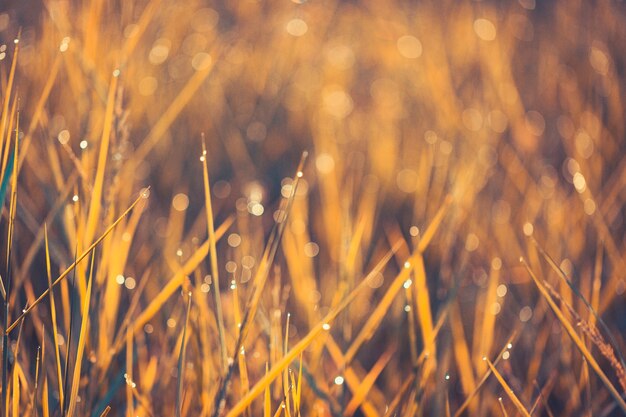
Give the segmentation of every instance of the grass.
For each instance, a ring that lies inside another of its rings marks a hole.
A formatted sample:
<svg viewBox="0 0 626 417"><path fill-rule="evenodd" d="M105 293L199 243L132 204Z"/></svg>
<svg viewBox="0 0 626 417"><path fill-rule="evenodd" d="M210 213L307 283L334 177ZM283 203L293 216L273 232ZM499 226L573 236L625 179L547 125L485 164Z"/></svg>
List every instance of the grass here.
<svg viewBox="0 0 626 417"><path fill-rule="evenodd" d="M624 109L625 63L619 47L626 34L626 16L617 3L519 2L235 2L152 0L122 2L88 1L0 4L0 153L2 344L2 416L333 416L605 416L626 414L624 347L626 153Z"/></svg>

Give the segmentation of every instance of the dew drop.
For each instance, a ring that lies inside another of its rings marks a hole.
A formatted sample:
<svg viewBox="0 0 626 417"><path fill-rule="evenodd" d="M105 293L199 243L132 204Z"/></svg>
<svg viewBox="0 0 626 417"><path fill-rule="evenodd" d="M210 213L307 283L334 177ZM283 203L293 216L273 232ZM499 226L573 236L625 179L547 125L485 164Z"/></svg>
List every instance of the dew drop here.
<svg viewBox="0 0 626 417"><path fill-rule="evenodd" d="M70 138L70 134L68 130L63 130L61 131L60 131L57 137L58 141L63 145L68 143Z"/></svg>
<svg viewBox="0 0 626 417"><path fill-rule="evenodd" d="M504 284L500 284L497 288L496 292L498 297L503 297L506 295L507 291L508 290L506 285Z"/></svg>
<svg viewBox="0 0 626 417"><path fill-rule="evenodd" d="M530 222L526 222L523 227L523 232L526 236L530 236L532 235L534 231L534 227L533 226Z"/></svg>

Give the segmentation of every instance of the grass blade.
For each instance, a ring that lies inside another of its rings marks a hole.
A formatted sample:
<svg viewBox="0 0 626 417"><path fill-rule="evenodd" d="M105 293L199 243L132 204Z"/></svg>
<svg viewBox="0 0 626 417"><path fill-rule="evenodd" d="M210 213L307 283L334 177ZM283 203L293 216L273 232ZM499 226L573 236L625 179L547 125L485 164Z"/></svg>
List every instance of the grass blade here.
<svg viewBox="0 0 626 417"><path fill-rule="evenodd" d="M227 354L227 350L225 336L224 322L221 301L219 281L219 270L217 260L216 242L217 240L215 230L211 198L209 178L206 157L207 153L206 146L204 139L204 135L202 135L202 153L201 160L203 167L203 180L207 221L208 235L208 239L210 246L209 250L213 289L220 346L222 372L226 372L228 367Z"/></svg>
<svg viewBox="0 0 626 417"><path fill-rule="evenodd" d="M489 359L485 357L484 359L492 372L496 377L499 382L502 386L504 390L516 407L521 414L527 417L530 417L530 415L524 406L515 394L508 384Z"/></svg>
<svg viewBox="0 0 626 417"><path fill-rule="evenodd" d="M80 384L80 375L82 367L82 361L84 354L85 347L88 336L89 310L92 292L93 280L93 272L95 260L95 251L92 251L91 263L86 295L83 304L81 317L82 317L80 330L74 366L70 393L69 394L69 406L67 414L67 417L74 417L76 409L78 392Z"/></svg>
<svg viewBox="0 0 626 417"><path fill-rule="evenodd" d="M346 407L343 414L348 417L353 415L362 403L365 398L367 398L368 393L378 377L385 367L388 364L396 350L396 346L392 345L381 355L375 364L354 393L352 398Z"/></svg>
<svg viewBox="0 0 626 417"><path fill-rule="evenodd" d="M208 240L202 244L177 272L172 276L168 282L151 302L138 317L134 320L134 331L139 332L148 321L156 314L169 298L183 283L186 277L193 272L207 255L209 251L210 242ZM220 239L230 227L234 221L234 217L228 217L216 231L216 239Z"/></svg>
<svg viewBox="0 0 626 417"><path fill-rule="evenodd" d="M51 267L50 258L49 244L47 231L47 227L44 223L44 234L46 258L46 267L48 284L48 288L50 292L49 303L50 301L50 310L52 326L52 330L57 376L57 380L59 392L59 400L60 404L64 404L64 393L62 379L61 361L60 356L58 338L58 330L56 310L54 295L52 289Z"/></svg>
<svg viewBox="0 0 626 417"><path fill-rule="evenodd" d="M100 147L98 155L98 160L95 178L90 199L90 203L84 237L84 242L90 242L95 234L97 227L100 223L101 199L103 188L105 169L109 152L109 142L113 125L113 121L119 72L117 69L111 77L104 118L102 135L100 141Z"/></svg>
<svg viewBox="0 0 626 417"><path fill-rule="evenodd" d="M183 328L182 339L179 355L177 372L178 376L178 383L176 399L176 417L181 417L182 410L183 392L183 385L185 365L185 353L187 332L189 321L189 315L191 307L192 297L191 291L189 292L187 306L185 316L185 324Z"/></svg>
<svg viewBox="0 0 626 417"><path fill-rule="evenodd" d="M6 193L13 169L15 158L14 153L10 153L4 173L2 177L2 182L0 185L0 205L4 206L4 202Z"/></svg>

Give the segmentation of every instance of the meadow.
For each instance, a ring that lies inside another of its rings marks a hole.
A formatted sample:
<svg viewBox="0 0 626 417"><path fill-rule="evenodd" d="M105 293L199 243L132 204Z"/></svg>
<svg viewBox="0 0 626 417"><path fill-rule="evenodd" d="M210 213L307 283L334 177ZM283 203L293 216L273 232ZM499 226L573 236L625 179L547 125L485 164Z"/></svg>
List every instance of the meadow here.
<svg viewBox="0 0 626 417"><path fill-rule="evenodd" d="M322 416L609 416L626 414L626 339L626 119L622 97L626 97L626 11L620 1L361 1L57 0L29 1L7 0L0 3L0 293L2 300L1 416L208 416Z"/></svg>

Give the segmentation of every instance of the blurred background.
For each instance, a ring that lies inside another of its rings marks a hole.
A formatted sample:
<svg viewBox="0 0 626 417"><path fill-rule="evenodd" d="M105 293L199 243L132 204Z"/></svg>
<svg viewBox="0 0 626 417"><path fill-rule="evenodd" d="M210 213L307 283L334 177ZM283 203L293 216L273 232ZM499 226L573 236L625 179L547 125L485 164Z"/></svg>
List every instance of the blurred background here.
<svg viewBox="0 0 626 417"><path fill-rule="evenodd" d="M541 279L549 283L564 313L576 325L597 320L577 291L607 324L601 331L618 358L613 362L583 329L581 334L614 385L625 383L619 350L624 347L626 144L624 137L624 91L626 11L622 2L546 1L250 1L7 1L0 4L0 89L4 106L3 139L19 110L20 154L13 264L12 318L47 287L43 227L47 223L54 278L132 203L140 189L150 186L150 198L104 242L97 256L90 323L79 409L85 415L97 415L114 400L113 414L172 415L185 303L176 286L154 312L148 308L190 258L194 267L179 280L193 291L183 409L188 415L209 414L222 377L209 259L194 260L207 235L201 137L205 136L215 227L232 222L217 245L228 352L231 357L245 303L282 199L289 197L302 151L309 151L278 253L269 274L251 334L246 338L247 372L236 371L227 398L226 411L273 365L335 306L362 281L389 248L400 241L394 256L332 325L326 341L322 337L304 351L303 415L387 415L391 406L397 415L455 415L505 415L516 409L493 375L480 387L487 368L482 357L501 358L497 367L526 408L536 415L613 415L615 404L559 323L519 260L522 255ZM50 310L41 305L23 325L21 341L26 387L34 374L34 355L44 339L51 343ZM72 287L65 281L58 291L59 335L67 340L70 326ZM423 270L394 290L393 281L423 241ZM50 401L59 401L53 356L41 368L50 376ZM543 247L578 290L573 292L540 254ZM272 387L272 414L285 398L280 377ZM129 364L138 393L129 395L123 387ZM76 274L76 297L84 299L86 272ZM138 319L139 325L126 346L128 323ZM99 214L87 209L95 195L103 207ZM263 403L258 399L246 413L260 416ZM375 314L382 314L369 332L361 330ZM433 237L423 240L425 230L441 221ZM9 205L6 201L1 228L6 234Z"/></svg>

